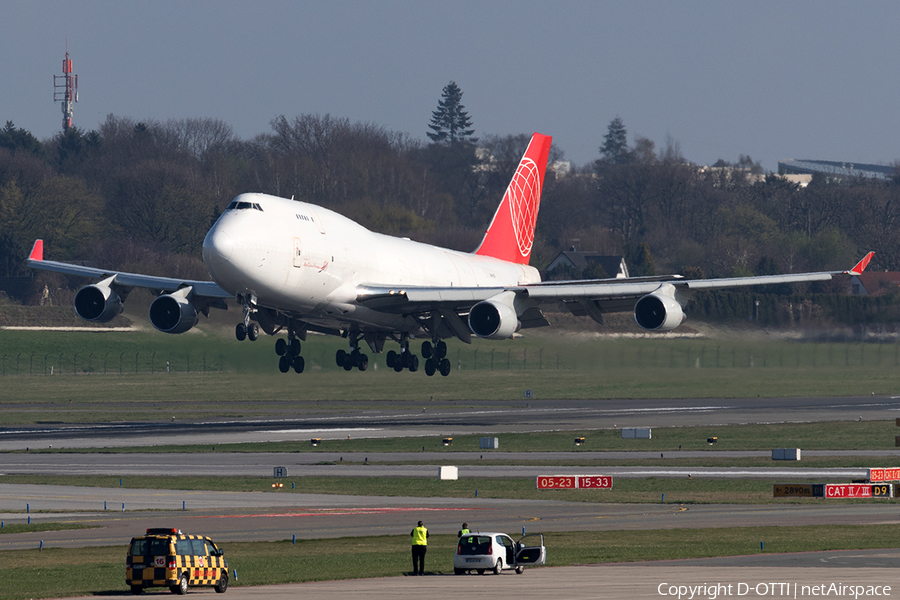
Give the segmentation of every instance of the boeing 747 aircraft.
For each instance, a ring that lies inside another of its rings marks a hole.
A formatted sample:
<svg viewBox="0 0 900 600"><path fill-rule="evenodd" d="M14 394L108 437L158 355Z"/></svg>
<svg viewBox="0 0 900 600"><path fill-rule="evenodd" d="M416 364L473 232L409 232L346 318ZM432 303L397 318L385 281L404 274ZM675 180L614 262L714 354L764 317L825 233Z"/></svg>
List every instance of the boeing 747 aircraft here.
<svg viewBox="0 0 900 600"><path fill-rule="evenodd" d="M421 362L411 348L411 339L426 338L420 347L427 376L451 373L445 339L454 338L470 344L472 335L493 340L507 339L521 329L550 325L540 307L560 303L576 315L586 315L601 323L603 313L633 311L636 324L651 331L671 331L684 321L683 308L694 290L827 280L840 273L861 273L873 256L871 252L849 271L684 281L678 276L545 282L529 263L551 137L535 133L478 248L469 254L376 233L326 208L254 192L235 197L205 237L202 255L213 281L195 281L128 273L44 260L42 239L36 241L27 263L32 268L88 277L96 281L80 289L73 300L77 314L88 321L107 322L122 312L125 299L133 288L147 288L158 294L149 308L149 321L160 331L177 334L190 330L210 308L226 308L225 299L234 299L243 307L243 319L236 325L237 340L257 340L260 330L269 335L286 332L274 342L281 372L305 370L300 346L309 331L341 336L349 340L349 351L338 350L335 362L346 370L366 370L369 362L360 342L381 354L388 339L399 344L399 352L388 351L386 363L396 371L417 371Z"/></svg>

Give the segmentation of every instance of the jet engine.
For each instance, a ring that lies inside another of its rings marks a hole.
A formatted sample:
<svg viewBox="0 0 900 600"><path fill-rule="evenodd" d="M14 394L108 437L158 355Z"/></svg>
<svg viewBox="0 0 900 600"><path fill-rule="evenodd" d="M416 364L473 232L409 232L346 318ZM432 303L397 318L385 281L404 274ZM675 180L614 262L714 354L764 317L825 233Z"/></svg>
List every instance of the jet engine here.
<svg viewBox="0 0 900 600"><path fill-rule="evenodd" d="M121 313L124 307L122 299L108 284L107 280L82 287L76 294L74 300L74 307L78 316L87 321L108 322Z"/></svg>
<svg viewBox="0 0 900 600"><path fill-rule="evenodd" d="M198 323L199 319L198 313L188 298L191 288L186 288L175 293L160 295L152 302L149 309L149 319L152 325L162 332L176 334L186 332Z"/></svg>
<svg viewBox="0 0 900 600"><path fill-rule="evenodd" d="M644 329L658 331L671 331L683 322L685 316L681 304L671 295L667 295L663 290L658 290L639 299L635 305L634 316L636 323Z"/></svg>
<svg viewBox="0 0 900 600"><path fill-rule="evenodd" d="M492 298L475 304L470 310L468 320L471 331L479 337L489 339L508 339L521 327L515 309L508 304L496 298Z"/></svg>

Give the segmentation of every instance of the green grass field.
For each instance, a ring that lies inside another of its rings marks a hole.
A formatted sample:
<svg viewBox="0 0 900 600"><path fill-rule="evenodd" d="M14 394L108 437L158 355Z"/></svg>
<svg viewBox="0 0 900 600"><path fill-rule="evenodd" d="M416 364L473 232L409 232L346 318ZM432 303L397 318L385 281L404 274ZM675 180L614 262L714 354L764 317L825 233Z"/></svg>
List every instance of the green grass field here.
<svg viewBox="0 0 900 600"><path fill-rule="evenodd" d="M227 418L315 414L326 401L330 411L350 410L425 407L436 409L481 401L508 401L524 408L523 391L532 389L535 399L680 398L719 398L893 394L900 388L899 344L813 343L782 341L675 339L615 339L546 332L503 342L477 340L471 345L452 343L450 357L454 370L450 377L427 378L424 373L394 372L385 368L383 355L371 357L369 372L345 372L334 365L334 351L347 345L344 340L312 335L303 346L308 368L302 375L278 373L272 339L239 343L220 330L198 330L179 336L150 333L80 333L0 331L0 426L51 423L73 423L192 418Z"/></svg>

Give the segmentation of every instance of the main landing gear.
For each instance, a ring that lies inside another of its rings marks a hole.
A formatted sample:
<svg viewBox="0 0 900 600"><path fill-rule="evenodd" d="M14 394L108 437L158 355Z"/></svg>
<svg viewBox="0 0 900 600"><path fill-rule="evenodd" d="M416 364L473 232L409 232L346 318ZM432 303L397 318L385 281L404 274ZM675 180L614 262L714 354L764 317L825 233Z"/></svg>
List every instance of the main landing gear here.
<svg viewBox="0 0 900 600"><path fill-rule="evenodd" d="M447 346L444 341L438 340L433 343L426 341L422 343L422 356L426 358L425 365L425 370L427 376L432 376L438 371L443 376L448 376L451 371L451 365L449 359L446 358L447 350Z"/></svg>
<svg viewBox="0 0 900 600"><path fill-rule="evenodd" d="M305 367L305 359L300 355L301 349L301 341L290 332L288 340L281 338L277 339L275 345L276 354L280 355L279 364L279 372L286 373L293 369L298 374L302 373Z"/></svg>

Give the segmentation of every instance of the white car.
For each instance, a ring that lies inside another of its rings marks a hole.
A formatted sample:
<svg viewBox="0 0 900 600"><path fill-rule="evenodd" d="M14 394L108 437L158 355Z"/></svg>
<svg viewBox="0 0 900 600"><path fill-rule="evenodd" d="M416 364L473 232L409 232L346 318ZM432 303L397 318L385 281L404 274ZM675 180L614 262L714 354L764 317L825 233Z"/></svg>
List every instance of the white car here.
<svg viewBox="0 0 900 600"><path fill-rule="evenodd" d="M529 534L514 542L512 538L506 534L497 532L466 533L459 539L456 554L454 558L454 574L459 575L472 571L482 574L489 570L499 575L503 569L514 569L520 575L526 565L544 565L546 554L542 534ZM525 538L533 538L530 545L524 542Z"/></svg>

